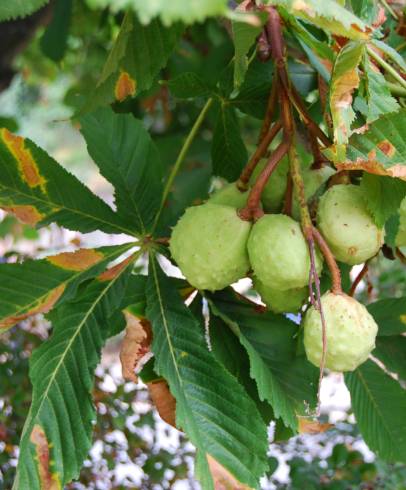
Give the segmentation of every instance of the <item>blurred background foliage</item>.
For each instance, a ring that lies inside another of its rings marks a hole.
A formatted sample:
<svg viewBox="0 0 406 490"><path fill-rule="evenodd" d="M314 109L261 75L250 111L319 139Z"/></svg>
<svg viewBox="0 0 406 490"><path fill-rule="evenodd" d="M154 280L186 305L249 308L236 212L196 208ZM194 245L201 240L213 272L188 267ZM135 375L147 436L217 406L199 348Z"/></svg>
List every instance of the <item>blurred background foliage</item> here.
<svg viewBox="0 0 406 490"><path fill-rule="evenodd" d="M85 144L70 118L82 107L87 95L92 93L122 20L122 15L90 8L84 0L66 1L63 11L63 1L56 1L29 18L2 24L0 38L0 125L29 136L110 203L112 198L110 185L100 177L86 152ZM118 359L120 338L114 338L108 344L97 372L95 396L98 416L94 437L94 445L78 482L68 485L67 489L163 489L198 488L192 477L192 446L178 433L161 421L152 406L145 388L122 381ZM272 471L263 481L263 489L378 489L397 490L406 489L406 468L401 465L389 465L375 458L368 450L358 434L342 389L341 379L333 376L324 380L324 419L337 424L326 434L299 436L288 441L273 441L269 451ZM218 84L226 93L233 75L229 65L234 53L228 25L209 20L188 28L161 76L161 81L137 98L115 105L115 111L129 112L144 121L154 136L168 169L174 162L181 143L203 104L203 100L184 101L172 96L165 81L192 70L212 86ZM41 317L23 322L3 335L0 347L0 490L11 489L18 451L18 441L30 403L31 390L28 374L29 353L48 336L48 323ZM98 241L98 234L84 237L77 233L65 232L52 226L39 232L2 213L0 217L0 260L13 262L51 250L65 249L74 244L90 244ZM214 106L208 116L204 129L194 142L183 169L176 178L174 199L182 209L185 202L204 200L213 184L210 180L211 169L210 142L218 108ZM401 264L381 256L370 262L368 274L356 292L363 301L406 295L406 277ZM239 107L238 118L248 152L255 146L264 106L250 104L248 97ZM290 59L290 68L299 91L311 102L316 83L316 72L298 57ZM266 95L269 88L263 66L253 61L247 75L262 81L257 89ZM392 44L398 46L401 54L406 48L404 34L389 20L386 25ZM53 16L57 11L59 23L51 29Z"/></svg>

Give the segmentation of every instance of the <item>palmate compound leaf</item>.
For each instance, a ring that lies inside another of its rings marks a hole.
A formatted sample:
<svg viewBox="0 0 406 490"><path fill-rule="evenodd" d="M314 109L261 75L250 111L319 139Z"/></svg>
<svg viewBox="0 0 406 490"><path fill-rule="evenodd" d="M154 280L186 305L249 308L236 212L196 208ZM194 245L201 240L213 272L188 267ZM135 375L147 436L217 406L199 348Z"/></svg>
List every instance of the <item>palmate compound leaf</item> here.
<svg viewBox="0 0 406 490"><path fill-rule="evenodd" d="M81 249L74 252L66 253L50 256L40 260L28 260L22 263L12 264L0 264L0 332L7 329L28 317L35 314L48 312L53 306L69 299L74 295L79 284L84 281L101 273L110 262L114 260L134 246L134 244L126 244L117 246L103 247L96 249Z"/></svg>
<svg viewBox="0 0 406 490"><path fill-rule="evenodd" d="M271 0L266 3L283 7L292 15L307 21L333 34L356 40L363 40L368 39L373 29L363 21L348 10L339 3L333 0Z"/></svg>
<svg viewBox="0 0 406 490"><path fill-rule="evenodd" d="M43 150L37 146L31 141L15 135L3 128L0 132L0 208L13 213L23 222L31 225L43 226L53 222L66 228L85 233L99 230L109 233L125 233L134 236L134 228L127 226L107 204L94 194L75 177L63 168Z"/></svg>
<svg viewBox="0 0 406 490"><path fill-rule="evenodd" d="M155 369L168 381L171 393L175 396L177 402L176 419L177 426L185 432L197 449L196 471L203 489L214 489L207 461L208 456L212 457L242 483L257 488L259 478L266 470L267 433L266 428L254 403L234 377L218 362L208 348L205 338L203 326L185 305L174 287L171 279L164 275L155 257L150 257L150 273L147 286L147 317L151 322L153 330L153 342L152 349L155 355Z"/></svg>
<svg viewBox="0 0 406 490"><path fill-rule="evenodd" d="M350 392L354 414L361 433L368 446L381 458L390 462L406 462L406 426L404 422L406 410L406 390L374 362L368 360L353 372L345 374L345 382Z"/></svg>
<svg viewBox="0 0 406 490"><path fill-rule="evenodd" d="M383 115L379 118L364 128L365 130L351 136L349 142L346 159L340 159L336 148L332 147L326 153L334 162L336 167L340 170L363 170L367 172L379 175L385 175L406 180L406 142L405 138L406 130L406 109L403 108L397 112Z"/></svg>
<svg viewBox="0 0 406 490"><path fill-rule="evenodd" d="M99 361L101 350L109 333L109 324L107 320L113 311L118 308L128 279L130 262L126 262L125 266L109 270L82 288L76 298L55 309L49 316L53 326L52 336L33 353L30 363L30 377L33 387L32 404L21 435L19 459L13 490L56 490L62 488L64 484L78 477L81 466L91 446L92 425L95 419L95 410L92 402L91 393L93 385L94 371Z"/></svg>
<svg viewBox="0 0 406 490"><path fill-rule="evenodd" d="M98 166L102 175L113 184L115 191L115 196L117 212L129 225L133 223L138 233L143 235L150 230L161 201L163 187L162 183L163 171L159 152L141 121L136 119L130 114L116 114L109 108L101 108L96 111L85 115L80 119L81 125L81 131L86 141L89 154Z"/></svg>
<svg viewBox="0 0 406 490"><path fill-rule="evenodd" d="M373 316L379 327L378 333L378 337L382 336L394 336L406 333L406 296L404 297L383 299L370 304L367 307L369 313Z"/></svg>
<svg viewBox="0 0 406 490"><path fill-rule="evenodd" d="M134 14L128 12L125 16L119 33L107 60L100 78L95 90L90 96L81 112L87 112L93 110L101 105L109 104L116 101L121 102L130 97L136 96L141 92L150 88L159 71L165 66L168 58L174 49L183 31L183 26L179 24L174 25L168 28L163 26L161 22L157 19L152 20L148 25L142 25Z"/></svg>
<svg viewBox="0 0 406 490"><path fill-rule="evenodd" d="M230 327L239 338L249 355L251 368L251 376L256 381L260 398L269 402L274 410L275 417L281 418L284 424L294 430L298 431L298 416L306 414L308 408L316 405L318 370L308 362L302 349L298 349L297 338L298 326L284 316L260 311L252 303L242 300L231 290L224 290L208 296L209 304L213 313L221 317Z"/></svg>
<svg viewBox="0 0 406 490"><path fill-rule="evenodd" d="M2 1L0 4L0 22L9 20L14 19L18 17L24 17L33 13L48 3L49 3L49 0L15 0L11 1Z"/></svg>

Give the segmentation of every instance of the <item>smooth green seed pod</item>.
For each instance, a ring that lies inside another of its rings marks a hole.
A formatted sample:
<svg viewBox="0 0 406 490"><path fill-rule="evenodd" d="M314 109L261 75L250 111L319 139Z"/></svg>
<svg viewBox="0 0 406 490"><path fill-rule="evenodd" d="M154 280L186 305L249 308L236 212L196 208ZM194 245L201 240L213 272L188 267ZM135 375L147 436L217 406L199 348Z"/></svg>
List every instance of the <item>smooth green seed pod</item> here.
<svg viewBox="0 0 406 490"><path fill-rule="evenodd" d="M301 308L303 304L308 297L308 287L299 288L284 290L269 287L262 283L258 278L253 278L253 284L255 289L260 295L262 300L270 310L276 313L297 313Z"/></svg>
<svg viewBox="0 0 406 490"><path fill-rule="evenodd" d="M352 371L365 361L374 348L378 327L375 321L368 311L365 306L346 294L335 294L328 292L322 296L321 303L326 325L327 350L325 367L338 372ZM308 360L316 366L320 366L322 355L322 324L319 311L312 306L307 312L304 319L304 345Z"/></svg>
<svg viewBox="0 0 406 490"><path fill-rule="evenodd" d="M383 244L384 230L377 227L366 205L362 189L358 186L341 184L332 187L321 197L317 215L318 226L334 255L339 261L352 265L359 264L364 262L375 255Z"/></svg>
<svg viewBox="0 0 406 490"><path fill-rule="evenodd" d="M188 208L175 226L170 241L170 249L172 256L177 263L182 272L191 285L199 289L206 289L211 291L220 290L244 277L250 268L247 251L247 242L251 227L251 223L240 219L235 209L229 206L207 203L202 205Z"/></svg>
<svg viewBox="0 0 406 490"><path fill-rule="evenodd" d="M310 257L308 247L300 226L296 221L285 215L278 214L274 215L264 215L253 225L248 242L248 252L252 268L258 279L267 286L276 289L284 290L303 287L308 284L310 268ZM316 268L319 275L322 268L322 260L316 252Z"/></svg>
<svg viewBox="0 0 406 490"><path fill-rule="evenodd" d="M218 204L230 206L237 209L241 209L246 205L249 193L249 190L242 192L238 189L235 182L227 184L221 189L212 194L207 202L211 204Z"/></svg>

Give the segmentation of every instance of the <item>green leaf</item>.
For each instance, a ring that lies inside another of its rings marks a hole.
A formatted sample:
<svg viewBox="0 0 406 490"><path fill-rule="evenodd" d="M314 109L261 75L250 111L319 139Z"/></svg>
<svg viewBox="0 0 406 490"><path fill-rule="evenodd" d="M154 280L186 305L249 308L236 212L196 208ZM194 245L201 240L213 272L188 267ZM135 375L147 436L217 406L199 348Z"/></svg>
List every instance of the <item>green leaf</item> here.
<svg viewBox="0 0 406 490"><path fill-rule="evenodd" d="M361 183L361 188L363 189L369 211L371 212L375 222L378 227L382 228L387 220L398 211L401 201L406 195L406 182L393 178L364 173Z"/></svg>
<svg viewBox="0 0 406 490"><path fill-rule="evenodd" d="M49 0L14 0L12 1L5 1L1 2L0 9L0 22L3 21L14 19L18 17L24 17L33 13L48 3L49 3Z"/></svg>
<svg viewBox="0 0 406 490"><path fill-rule="evenodd" d="M351 132L351 125L355 117L355 113L352 108L353 92L358 86L360 81L358 67L365 49L363 43L353 42L348 42L340 51L334 64L332 73L329 97L334 131L334 140L339 147L347 142Z"/></svg>
<svg viewBox="0 0 406 490"><path fill-rule="evenodd" d="M49 316L53 326L53 332L49 340L43 343L32 355L30 365L30 376L33 387L32 404L22 433L16 479L13 488L17 490L41 490L45 488L57 488L78 477L83 461L87 455L92 443L92 428L96 415L91 396L93 385L94 371L99 361L102 347L109 332L108 317L120 303L121 295L125 287L126 274L119 275L110 280L104 281L92 281L75 299L56 308ZM48 486L51 481L55 482L53 487Z"/></svg>
<svg viewBox="0 0 406 490"><path fill-rule="evenodd" d="M239 88L243 82L249 63L248 57L247 55L255 40L262 30L262 26L259 21L258 25L254 25L244 22L232 21L232 32L235 49L234 62L234 84L235 88Z"/></svg>
<svg viewBox="0 0 406 490"><path fill-rule="evenodd" d="M406 73L406 63L402 56L398 53L398 51L386 43L376 39L372 39L374 40L371 40L371 44L375 45L378 49L385 53L391 60L395 61L400 68Z"/></svg>
<svg viewBox="0 0 406 490"><path fill-rule="evenodd" d="M67 42L71 20L73 3L72 5L72 0L57 0L53 8L52 19L48 25L40 41L41 51L52 60L58 62L63 59L67 46Z"/></svg>
<svg viewBox="0 0 406 490"><path fill-rule="evenodd" d="M196 22L202 22L205 18L214 16L223 15L227 12L227 0L206 0L203 2L197 2L193 1L184 3L184 0L171 0L170 2L163 0L146 1L144 0L122 0L119 2L112 0L87 0L90 5L100 8L110 7L114 11L129 8L136 12L142 23L147 24L151 22L155 17L159 16L166 27L175 22L180 21L189 24Z"/></svg>
<svg viewBox="0 0 406 490"><path fill-rule="evenodd" d="M354 14L367 23L373 24L377 17L378 13L378 3L374 0L351 0L351 4Z"/></svg>
<svg viewBox="0 0 406 490"><path fill-rule="evenodd" d="M399 111L400 107L395 98L391 94L390 90L383 75L373 67L369 57L365 55L363 64L364 72L363 82L364 82L366 93L365 97L367 105L366 118L368 124L383 114Z"/></svg>
<svg viewBox="0 0 406 490"><path fill-rule="evenodd" d="M94 112L86 114L80 119L81 125L81 131L86 141L89 154L98 166L102 175L114 185L117 208L117 212L130 228L132 222L135 230L140 234L144 235L151 227L160 204L163 188L163 169L158 151L143 123L135 118L130 114L116 114L109 108L101 108Z"/></svg>
<svg viewBox="0 0 406 490"><path fill-rule="evenodd" d="M258 311L256 305L238 299L234 292L227 290L208 296L209 303L214 314L220 316L230 327L239 338L249 355L251 367L251 376L256 380L260 399L269 401L274 411L275 417L281 418L285 425L296 431L298 427L298 415L306 413L309 406L315 406L316 400L318 370L307 361L303 353L297 353L297 342L298 326L283 316Z"/></svg>
<svg viewBox="0 0 406 490"><path fill-rule="evenodd" d="M242 169L247 162L248 154L241 136L240 128L235 109L225 102L222 102L219 107L217 121L214 130L211 153L212 157L213 173L230 181L236 180L239 176Z"/></svg>
<svg viewBox="0 0 406 490"><path fill-rule="evenodd" d="M333 0L274 0L267 2L273 5L285 7L289 14L307 21L331 33L351 39L360 40L368 39L372 32L372 28L337 2Z"/></svg>
<svg viewBox="0 0 406 490"><path fill-rule="evenodd" d="M104 247L96 249L82 249L69 253L63 253L38 260L27 260L23 263L11 264L0 264L0 331L7 329L19 322L34 314L48 312L53 306L69 299L74 295L78 285L82 282L101 273L110 262L114 260L134 246L134 244L127 244L118 246Z"/></svg>
<svg viewBox="0 0 406 490"><path fill-rule="evenodd" d="M187 72L181 74L175 78L170 80L166 82L172 94L176 97L180 99L184 99L200 97L209 95L216 90L206 83L200 76L193 72Z"/></svg>
<svg viewBox="0 0 406 490"><path fill-rule="evenodd" d="M387 336L398 335L406 332L406 297L402 297L400 298L392 298L380 300L370 304L367 307L369 313L373 316L379 327L378 336Z"/></svg>
<svg viewBox="0 0 406 490"><path fill-rule="evenodd" d="M405 354L406 350L406 337L399 335L395 336L378 337L376 341L376 347L372 355L376 357L384 364L388 371L398 374L402 380L406 380L406 358Z"/></svg>
<svg viewBox="0 0 406 490"><path fill-rule="evenodd" d="M351 136L347 150L347 160L337 160L337 154L331 154L336 166L340 170L363 170L375 174L401 178L402 180L406 180L406 142L405 138L406 130L406 109L402 108L399 112L384 115L369 125L366 131L361 134L354 134Z"/></svg>
<svg viewBox="0 0 406 490"><path fill-rule="evenodd" d="M90 111L101 105L105 105L115 101L122 102L128 97L133 97L150 88L162 68L166 65L168 58L174 49L183 30L182 25L175 25L166 29L159 20L153 20L149 25L142 25L132 13L126 13L122 26L104 67L102 74L94 92L84 107L82 112Z"/></svg>
<svg viewBox="0 0 406 490"><path fill-rule="evenodd" d="M368 446L381 458L393 462L406 462L406 426L403 421L406 411L406 391L397 382L371 361L367 361L354 371L345 375L345 381L350 392L354 414L361 433Z"/></svg>
<svg viewBox="0 0 406 490"><path fill-rule="evenodd" d="M209 454L241 482L257 488L259 478L266 470L267 433L266 428L253 402L234 378L217 361L207 347L203 327L184 304L169 278L163 274L155 258L150 258L150 272L147 288L147 315L153 326L153 342L152 349L156 358L155 369L168 381L171 393L176 397L176 419L178 427L185 431L197 449L197 460L196 467L203 489L214 489L206 458Z"/></svg>
<svg viewBox="0 0 406 490"><path fill-rule="evenodd" d="M134 234L133 229L125 225L106 203L96 196L75 177L63 168L43 150L35 145L32 141L13 134L5 129L0 129L0 207L6 211L14 213L22 222L32 225L44 226L54 222L66 228L85 233L99 230L109 233L119 233Z"/></svg>

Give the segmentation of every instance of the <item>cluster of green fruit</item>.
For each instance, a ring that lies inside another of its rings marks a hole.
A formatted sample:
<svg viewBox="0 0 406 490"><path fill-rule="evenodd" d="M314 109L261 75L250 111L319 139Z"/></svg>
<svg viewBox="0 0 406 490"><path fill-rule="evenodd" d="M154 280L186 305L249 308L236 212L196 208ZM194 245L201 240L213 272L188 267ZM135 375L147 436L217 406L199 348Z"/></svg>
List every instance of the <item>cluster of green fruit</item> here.
<svg viewBox="0 0 406 490"><path fill-rule="evenodd" d="M250 274L255 288L268 308L275 313L298 312L309 298L308 287L311 263L308 246L299 223L294 219L298 209L293 206L292 217L278 213L282 206L286 185L287 167L281 165L270 178L262 195L262 207L271 214L265 214L254 223L241 219L237 211L245 206L249 191L241 192L235 183L229 184L211 196L207 202L198 206L188 208L173 230L170 245L171 254L189 283L199 289L213 291L222 289ZM363 263L377 253L382 245L384 232L376 226L368 210L360 186L339 184L329 188L320 198L317 213L317 225L337 260L352 265ZM365 361L374 347L377 330L377 325L365 307L347 295L328 292L322 296L321 303L327 327L327 346L326 367L336 371L351 371ZM318 366L322 357L322 323L319 311L312 306L308 309L304 318L304 340L307 356L311 362ZM325 182L331 174L331 169L308 170L306 198L310 198ZM322 274L323 256L316 249L315 262L317 273Z"/></svg>

